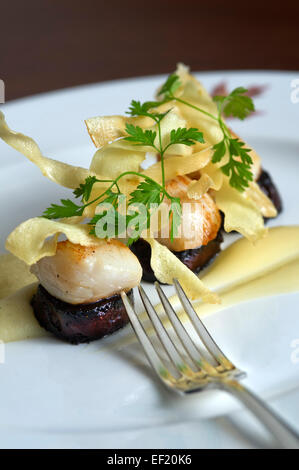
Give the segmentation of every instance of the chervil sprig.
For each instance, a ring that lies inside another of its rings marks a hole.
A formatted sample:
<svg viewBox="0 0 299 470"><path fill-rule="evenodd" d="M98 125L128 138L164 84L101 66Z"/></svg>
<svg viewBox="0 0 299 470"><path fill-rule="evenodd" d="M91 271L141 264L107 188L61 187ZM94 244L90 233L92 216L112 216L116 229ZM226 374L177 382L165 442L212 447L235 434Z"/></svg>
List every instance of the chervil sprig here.
<svg viewBox="0 0 299 470"><path fill-rule="evenodd" d="M43 217L50 219L54 219L71 217L76 216L82 216L84 208L83 206L79 206L69 199L61 199L61 205L53 204L43 212Z"/></svg>
<svg viewBox="0 0 299 470"><path fill-rule="evenodd" d="M134 116L146 116L156 120L157 119L161 120L165 115L165 113L151 112L149 111L161 105L161 102L155 101L149 101L142 103L140 101L132 100L127 112L125 113Z"/></svg>
<svg viewBox="0 0 299 470"><path fill-rule="evenodd" d="M130 194L130 198L129 203L139 203L143 204L148 207L152 204L156 204L161 205L163 194L162 196L163 191L160 189L164 189L158 183L153 180L147 178L144 181L140 182L136 189Z"/></svg>
<svg viewBox="0 0 299 470"><path fill-rule="evenodd" d="M147 130L143 130L141 127L126 123L126 131L128 135L125 139L126 141L134 143L134 145L150 146L151 147L158 151L158 149L155 145L155 140L157 135L157 131Z"/></svg>
<svg viewBox="0 0 299 470"><path fill-rule="evenodd" d="M223 140L217 144L215 144L213 148L215 152L212 159L212 163L220 162L227 153L229 161L221 167L222 172L229 177L230 185L241 192L245 190L249 186L249 182L253 180L253 176L251 168L253 162L250 155L251 149L245 147L245 143L238 138L234 138L222 118L223 113L227 116L235 116L242 120L254 110L254 105L251 98L243 94L248 91L244 88L239 87L235 89L227 96L215 96L213 100L217 103L218 111L218 121L223 134Z"/></svg>
<svg viewBox="0 0 299 470"><path fill-rule="evenodd" d="M172 97L176 91L181 85L178 75L174 73L168 76L166 81L161 87L159 91L158 96L162 96L166 99L171 98L172 100Z"/></svg>
<svg viewBox="0 0 299 470"><path fill-rule="evenodd" d="M171 145L178 144L182 144L188 146L192 146L196 142L204 143L203 133L199 131L195 128L188 128L190 129L182 128L176 128L178 129L173 129L170 133L170 142L167 147Z"/></svg>
<svg viewBox="0 0 299 470"><path fill-rule="evenodd" d="M123 195L119 188L118 181L124 176L139 176L143 178L136 188L130 195L128 203L132 207L137 204L142 204L146 207L147 213L147 217L144 221L144 225L141 229L149 227L151 203L159 206L165 197L170 201L170 209L169 216L171 219L171 224L170 233L171 237L175 236L180 224L180 210L175 207L181 203L179 199L171 196L164 187L149 177L140 173L128 171L120 175L114 180L99 180L94 177L89 177L73 192L75 196L79 197L79 191L82 198L82 204L78 205L69 199L65 199L61 200L62 205L54 204L49 208L44 211L43 216L50 219L56 219L77 216L82 216L86 207L97 202L103 204L103 207L110 205L114 207L114 216L111 213L111 221L113 216L116 229L115 234L120 235L117 231L119 217L126 217L125 226L128 227L135 214L130 214L123 216L118 212L119 204L119 198ZM89 200L92 189L95 184L104 181L112 181L109 187L101 195L96 198ZM95 224L108 214L103 212L94 216L89 223L91 227L91 234L96 235ZM129 245L138 238L129 238L128 243ZM171 218L171 214L176 210L176 217ZM85 196L89 193L88 197Z"/></svg>
<svg viewBox="0 0 299 470"><path fill-rule="evenodd" d="M106 211L96 214L89 223L91 227L91 233L96 235L96 224L104 217L117 228L119 219L125 217L125 223L126 229L134 219L134 212L124 216L119 213L119 199L122 194L119 185L119 180L125 176L135 176L142 178L137 187L130 195L128 203L130 208L137 204L143 204L146 210L146 217L139 227L141 232L144 228L150 227L151 205L159 206L166 197L169 202L169 216L171 223L170 236L172 241L181 222L181 204L179 198L172 197L166 190L165 183L164 153L173 145L179 144L191 146L197 142L204 143L203 134L196 128L180 128L171 130L168 142L163 144L162 139L161 122L170 110L163 113L157 112L157 107L161 105L161 101L151 101L142 103L133 99L127 113L134 117L143 116L151 118L156 123L156 130L150 129L143 129L139 126L127 123L125 129L127 134L123 139L133 145L142 146L151 148L160 155L162 183L161 185L142 173L131 171L124 172L115 179L100 180L95 176L90 176L72 192L76 198L81 197L81 206L68 199L61 200L61 205L53 204L43 212L43 216L52 219L85 215L84 211L90 204L100 203L110 208L108 216ZM94 184L103 183L111 183L106 190L94 199L90 200ZM174 92L177 84L172 78L166 86ZM128 244L132 243L136 238L129 237Z"/></svg>
<svg viewBox="0 0 299 470"><path fill-rule="evenodd" d="M242 120L244 119L255 110L254 104L252 100L249 96L245 96L248 90L242 87L238 87L233 90L229 95L225 96L221 96L217 95L213 98L216 103L221 106L221 111L226 117L232 116L236 117Z"/></svg>
<svg viewBox="0 0 299 470"><path fill-rule="evenodd" d="M253 180L252 169L251 171L252 160L250 156L250 149L245 147L245 143L238 139L234 138L225 123L222 116L232 116L237 117L242 120L255 110L252 99L246 95L248 90L242 87L235 88L228 96L216 96L212 99L217 103L218 115L215 116L207 111L192 104L175 95L175 91L182 85L177 74L172 74L167 79L160 89L158 95L162 98L163 102L168 101L176 101L196 110L218 122L223 135L223 139L213 147L214 153L212 159L212 163L218 163L227 155L229 161L220 167L223 173L228 176L230 185L242 193L249 185L249 182Z"/></svg>
<svg viewBox="0 0 299 470"><path fill-rule="evenodd" d="M165 187L165 178L164 155L171 145L182 144L189 146L193 145L197 142L204 143L203 134L193 127L189 129L183 128L173 129L170 133L170 138L169 142L163 148L162 141L161 120L171 111L169 110L163 113L157 112L156 108L162 104L158 101L155 102L151 101L143 103L133 100L130 105L128 113L133 117L145 116L150 118L157 124L157 131L148 130L144 130L139 127L127 123L126 128L128 135L124 139L136 145L146 145L151 147L160 154L161 162L162 182L162 186ZM168 85L171 90L175 89L174 83L173 86ZM168 96L164 101L168 101ZM158 138L156 142L156 137Z"/></svg>
<svg viewBox="0 0 299 470"><path fill-rule="evenodd" d="M65 217L82 216L86 207L97 202L106 205L112 205L114 211L109 213L110 224L113 220L117 228L119 219L123 216L118 212L119 207L118 203L121 193L118 182L125 176L136 176L143 179L130 195L129 204L132 208L135 204L144 204L147 216L140 228L141 230L149 226L152 204L159 206L166 197L170 204L169 216L171 223L170 235L172 241L181 222L181 209L180 200L171 196L166 190L165 181L164 154L172 145L181 144L190 146L198 142L204 143L203 133L194 128L180 128L171 130L169 137L169 142L163 145L162 141L161 120L170 112L160 113L155 109L161 102L142 102L132 100L128 113L132 116L145 116L150 118L157 124L157 130L143 129L130 123L126 123L126 136L124 140L138 146L148 146L160 154L161 161L162 185L140 172L128 171L123 173L113 180L100 180L95 176L90 176L72 192L76 198L81 197L81 206L70 200L61 200L61 205L53 204L43 212L43 217L54 219ZM103 193L91 200L90 199L94 185L103 182L111 184ZM107 211L94 216L90 222L92 234L96 234L95 226L103 217L107 217ZM125 223L127 228L134 218L134 214L126 214ZM128 243L132 243L136 238L130 237Z"/></svg>
<svg viewBox="0 0 299 470"><path fill-rule="evenodd" d="M83 184L80 184L78 188L76 188L73 192L76 198L82 197L82 201L88 201L89 198L94 184L100 181L94 176L88 176Z"/></svg>

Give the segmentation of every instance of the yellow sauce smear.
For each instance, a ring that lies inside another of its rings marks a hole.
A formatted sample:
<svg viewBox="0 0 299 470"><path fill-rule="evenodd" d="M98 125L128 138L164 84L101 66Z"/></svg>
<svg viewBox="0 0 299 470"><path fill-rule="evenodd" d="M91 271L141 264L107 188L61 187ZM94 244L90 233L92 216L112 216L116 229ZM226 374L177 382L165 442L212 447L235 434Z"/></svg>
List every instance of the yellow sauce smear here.
<svg viewBox="0 0 299 470"><path fill-rule="evenodd" d="M238 240L221 253L201 279L205 285L220 294L221 304L205 304L196 301L193 305L200 316L220 311L232 305L260 297L299 291L299 226L272 227L266 237L253 244L245 239ZM39 326L33 314L30 302L37 286L36 279L29 271L28 266L10 254L0 256L0 339L5 342L43 336L49 334ZM177 297L174 296L170 299L174 305L179 305Z"/></svg>

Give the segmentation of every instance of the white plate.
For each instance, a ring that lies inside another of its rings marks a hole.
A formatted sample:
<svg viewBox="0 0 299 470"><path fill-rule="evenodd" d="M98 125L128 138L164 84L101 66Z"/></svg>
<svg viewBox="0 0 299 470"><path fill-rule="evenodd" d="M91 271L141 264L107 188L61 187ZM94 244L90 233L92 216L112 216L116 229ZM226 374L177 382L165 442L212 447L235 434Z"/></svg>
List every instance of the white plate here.
<svg viewBox="0 0 299 470"><path fill-rule="evenodd" d="M6 362L0 365L1 389L0 412L0 447L221 447L225 446L238 447L255 445L236 434L218 417L237 408L236 402L221 393L206 393L182 399L163 389L154 378L138 344L119 347L119 340L130 332L129 327L111 337L88 345L72 346L51 338L17 342L6 345ZM298 399L299 395L299 365L291 361L291 342L299 337L298 293L256 300L233 307L207 318L206 323L228 356L248 373L247 384L267 399L280 396L289 403L287 408L280 405L288 418L299 427ZM2 106L10 126L36 139L45 155L71 163L87 167L94 151L82 119L100 114L119 114L125 111L131 99L151 99L154 91L164 77L150 77L142 79L125 80L76 88L23 99ZM262 156L264 167L269 170L281 192L285 210L272 225L299 224L298 187L299 161L299 105L291 102L291 80L297 77L295 73L261 72L216 72L197 75L209 90L222 79L227 80L230 89L238 85L269 84L268 90L256 100L256 106L265 113L249 119L244 123L233 121L232 125ZM0 142L1 251L7 234L21 221L40 214L45 207L70 192L43 178L38 169L24 158ZM198 418L210 418L203 421L193 422Z"/></svg>

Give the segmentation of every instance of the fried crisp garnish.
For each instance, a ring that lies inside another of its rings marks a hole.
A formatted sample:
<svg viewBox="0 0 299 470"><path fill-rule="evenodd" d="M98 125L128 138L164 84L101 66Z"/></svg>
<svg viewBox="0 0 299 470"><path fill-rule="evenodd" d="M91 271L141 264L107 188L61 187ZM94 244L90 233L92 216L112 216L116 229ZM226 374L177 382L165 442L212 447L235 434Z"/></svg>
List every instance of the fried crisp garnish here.
<svg viewBox="0 0 299 470"><path fill-rule="evenodd" d="M205 302L214 303L220 302L218 296L204 286L196 274L195 274L188 268L166 247L162 245L152 238L146 238L146 240L151 246L151 266L155 275L160 282L168 284L173 284L173 280L174 278L178 279L189 297L192 299L202 298Z"/></svg>
<svg viewBox="0 0 299 470"><path fill-rule="evenodd" d="M112 142L117 139L126 135L125 128L127 123L131 123L143 127L148 127L152 126L153 121L147 117L127 117L119 115L112 115L110 116L98 116L86 119L85 122L88 132L95 146L99 148L107 144Z"/></svg>
<svg viewBox="0 0 299 470"><path fill-rule="evenodd" d="M210 148L201 151L190 156L182 157L178 156L174 156L165 160L164 164L166 177L167 181L172 179L180 175L185 175L191 173L192 171L199 170L205 167L211 160L212 152ZM161 163L159 162L146 169L142 173L160 183L161 181Z"/></svg>
<svg viewBox="0 0 299 470"><path fill-rule="evenodd" d="M151 149L147 146L131 144L122 138L110 143L111 136L106 138L102 135L101 143L106 143L95 153L90 166L90 171L99 174L103 174L108 178L114 179L125 171L132 171L139 172L141 163L146 159L146 153ZM174 129L182 128L186 126L186 121L179 116L172 108L161 122L161 137L163 145L167 145L170 140L170 132ZM166 152L166 156L174 155L179 156L191 156L193 149L187 145L177 144L169 147ZM101 122L101 131L103 135L103 131L104 122L118 124L122 123L120 128L115 127L113 131L116 137L127 135L124 130L125 121L120 121L120 117L116 120L112 120L107 117L107 121L99 120L99 118L94 118L94 126L97 122ZM147 129L157 133L157 125L149 118L150 124ZM134 118L128 119L125 122L131 122ZM159 166L159 173L161 173L161 166ZM138 122L135 117L135 124ZM157 134L156 141L159 138ZM156 143L158 148L158 141Z"/></svg>
<svg viewBox="0 0 299 470"><path fill-rule="evenodd" d="M94 144L97 148L101 147L125 135L125 125L128 120L123 116L116 115L112 116L98 116L84 120L89 134Z"/></svg>
<svg viewBox="0 0 299 470"><path fill-rule="evenodd" d="M130 146L129 143L119 138L128 136L126 129L126 124L132 124L138 126L144 130L146 129L154 131L158 134L157 129L157 125L154 120L148 117L103 116L91 118L85 121L89 133L96 147L108 146L108 144L117 143L114 141L122 142L128 144L123 149L134 150L134 146ZM173 103L163 103L154 110L160 113L167 113L161 122L161 140L164 147L170 142L170 134L172 130L176 130L180 128L186 128L187 124L186 120L182 116L178 107L173 105ZM165 151L165 156L174 155L191 155L193 150L188 146L180 144L175 144ZM139 146L137 150L145 152L149 149L145 147ZM202 144L198 144L196 148L201 149L208 145ZM157 134L155 144L159 146Z"/></svg>
<svg viewBox="0 0 299 470"><path fill-rule="evenodd" d="M169 109L168 113L161 122L161 127L162 143L164 147L169 143L170 139L170 134L172 130L176 130L180 128L184 128L189 127L186 121L180 114L178 108L174 107L172 103L167 103L167 109ZM165 156L174 155L188 156L192 154L194 148L185 145L179 144L175 144L170 147L165 151ZM158 145L158 135L156 138L156 142ZM156 125L151 129L155 130L157 126ZM158 108L160 113L162 111Z"/></svg>
<svg viewBox="0 0 299 470"><path fill-rule="evenodd" d="M15 132L9 128L5 120L4 114L0 111L0 138L17 151L21 153L37 166L39 167L43 175L52 181L62 186L73 189L77 188L88 176L93 175L90 171L84 168L71 165L43 156L36 142L31 138L21 133Z"/></svg>
<svg viewBox="0 0 299 470"><path fill-rule="evenodd" d="M220 169L216 165L211 162L204 168L204 170L203 174L208 175L211 179L213 182L211 189L213 189L217 192L222 186L223 182L226 178Z"/></svg>
<svg viewBox="0 0 299 470"><path fill-rule="evenodd" d="M57 241L60 234L64 234L71 243L87 246L97 245L106 243L108 241L89 235L90 227L87 225L69 224L39 217L28 220L22 223L11 232L6 241L6 249L30 266L35 263L40 259L46 256L53 256L56 252Z"/></svg>
<svg viewBox="0 0 299 470"><path fill-rule="evenodd" d="M228 181L225 181L219 191L214 191L213 194L214 195L217 207L224 213L224 228L226 232L230 232L236 230L251 241L253 242L266 235L267 231L264 225L264 221L261 212L256 205L251 199L246 198L246 195L237 191L229 185Z"/></svg>
<svg viewBox="0 0 299 470"><path fill-rule="evenodd" d="M176 94L185 101L191 103L196 106L213 115L217 116L217 105L201 83L193 76L189 73L189 69L181 64L179 64L176 73L180 79L181 85ZM198 112L198 111L189 107L184 104L176 102L176 104L182 117L187 121L189 126L200 129L204 134L205 140L212 146L222 140L223 136L219 123L208 116Z"/></svg>
<svg viewBox="0 0 299 470"><path fill-rule="evenodd" d="M268 218L277 217L277 210L272 202L260 188L257 183L251 182L248 187L244 192L245 197L252 201L263 216Z"/></svg>
<svg viewBox="0 0 299 470"><path fill-rule="evenodd" d="M189 186L187 192L187 194L188 198L198 200L210 189L213 187L213 180L208 174L204 173L203 174L199 179L200 180L193 180Z"/></svg>
<svg viewBox="0 0 299 470"><path fill-rule="evenodd" d="M94 154L90 167L90 171L98 174L105 175L106 179L114 179L124 172L129 171L133 171L138 172L141 164L145 158L147 149L142 147L130 145L122 139L106 145L101 148Z"/></svg>

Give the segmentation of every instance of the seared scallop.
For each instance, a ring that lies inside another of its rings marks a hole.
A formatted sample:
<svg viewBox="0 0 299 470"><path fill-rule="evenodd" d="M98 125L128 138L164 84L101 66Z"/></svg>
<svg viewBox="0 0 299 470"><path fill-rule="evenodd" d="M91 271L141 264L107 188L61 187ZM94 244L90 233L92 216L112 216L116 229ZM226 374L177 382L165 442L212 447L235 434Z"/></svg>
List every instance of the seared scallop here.
<svg viewBox="0 0 299 470"><path fill-rule="evenodd" d="M40 284L37 291L32 300L32 304L35 315L41 326L58 337L74 344L95 340L112 333L127 324L129 320L120 295L121 290L127 291L132 303L134 302L133 292L132 288L140 283L142 270L137 258L127 247L120 242L114 240L108 241L86 247L66 241L58 243L56 255L39 260L32 268L32 272L38 277Z"/></svg>
<svg viewBox="0 0 299 470"><path fill-rule="evenodd" d="M141 267L136 257L123 243L115 240L107 241L103 240L103 244L96 244L92 246L83 246L66 241L58 242L55 256L44 257L30 268L45 289L56 298L71 304L78 304L91 303L118 293L122 290L127 291L139 284L142 273Z"/></svg>
<svg viewBox="0 0 299 470"><path fill-rule="evenodd" d="M179 176L171 180L166 185L166 189L171 196L180 198L183 208L181 224L181 235L172 241L167 230L166 235L162 237L162 229L157 233L155 237L160 243L168 247L180 260L184 264L194 272L198 272L208 264L220 250L220 246L222 241L221 228L221 215L212 198L208 193L204 194L199 200L190 199L187 195L187 189L192 180L186 176ZM131 249L137 256L141 264L143 271L143 279L150 282L154 282L156 278L150 264L151 252L151 246L144 240L140 239L131 245ZM184 212L184 203L188 203L188 210ZM188 226L189 230L183 230Z"/></svg>
<svg viewBox="0 0 299 470"><path fill-rule="evenodd" d="M166 237L156 236L157 240L162 244L166 246L173 251L180 251L192 249L207 245L211 241L215 239L221 226L221 218L220 213L212 197L207 192L198 200L188 198L187 193L188 187L192 181L188 176L179 176L166 183L166 189L171 196L180 198L182 207L181 231L180 236L171 241L170 236Z"/></svg>

